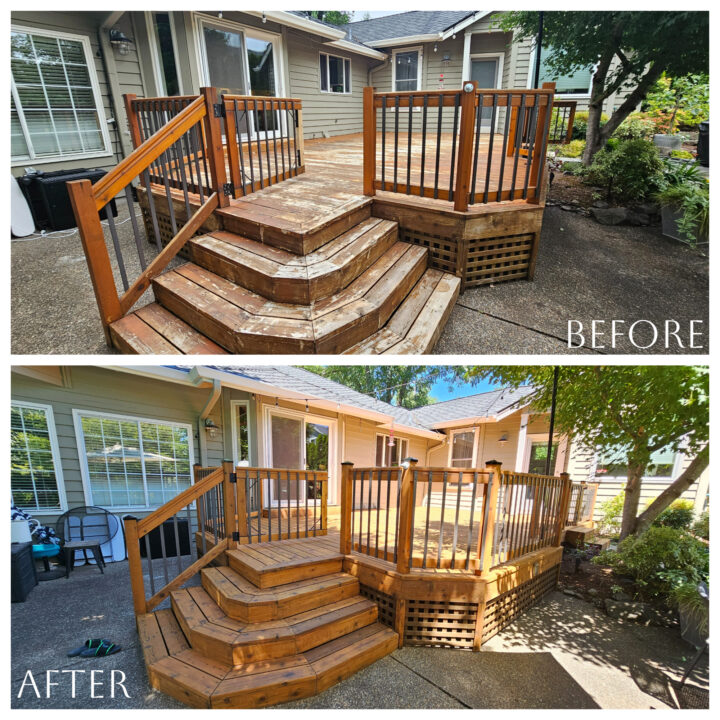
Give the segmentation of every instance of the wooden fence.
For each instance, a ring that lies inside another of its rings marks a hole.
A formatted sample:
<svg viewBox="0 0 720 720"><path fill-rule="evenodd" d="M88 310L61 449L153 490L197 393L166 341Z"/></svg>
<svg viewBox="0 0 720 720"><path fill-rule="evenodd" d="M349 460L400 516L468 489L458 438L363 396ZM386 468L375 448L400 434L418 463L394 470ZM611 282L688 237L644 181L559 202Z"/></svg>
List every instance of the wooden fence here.
<svg viewBox="0 0 720 720"><path fill-rule="evenodd" d="M475 82L465 82L460 90L421 91L378 93L371 87L364 88L363 133L363 185L365 194L371 196L380 191L451 201L455 210L466 211L470 205L508 200L540 201L555 83L545 83L541 90L510 90L478 89Z"/></svg>

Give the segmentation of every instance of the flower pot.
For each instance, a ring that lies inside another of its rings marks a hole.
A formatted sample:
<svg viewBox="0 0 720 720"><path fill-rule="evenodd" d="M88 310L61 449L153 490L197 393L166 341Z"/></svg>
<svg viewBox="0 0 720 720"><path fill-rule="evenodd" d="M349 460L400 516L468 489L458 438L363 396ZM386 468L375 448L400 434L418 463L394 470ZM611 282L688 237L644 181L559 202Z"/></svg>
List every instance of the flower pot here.
<svg viewBox="0 0 720 720"><path fill-rule="evenodd" d="M655 134L653 137L653 143L660 149L661 154L670 155L671 151L674 150L681 149L683 140L681 136L677 135Z"/></svg>
<svg viewBox="0 0 720 720"><path fill-rule="evenodd" d="M701 629L702 619L696 612L692 612L690 606L681 602L678 608L680 621L681 637L687 642L693 645L698 649L704 646L708 636L707 630Z"/></svg>
<svg viewBox="0 0 720 720"><path fill-rule="evenodd" d="M662 231L663 235L687 244L689 244L688 240L680 231L678 227L678 222L682 217L682 211L673 206L663 206L661 209ZM694 239L696 244L708 243L708 234L698 233L696 231Z"/></svg>

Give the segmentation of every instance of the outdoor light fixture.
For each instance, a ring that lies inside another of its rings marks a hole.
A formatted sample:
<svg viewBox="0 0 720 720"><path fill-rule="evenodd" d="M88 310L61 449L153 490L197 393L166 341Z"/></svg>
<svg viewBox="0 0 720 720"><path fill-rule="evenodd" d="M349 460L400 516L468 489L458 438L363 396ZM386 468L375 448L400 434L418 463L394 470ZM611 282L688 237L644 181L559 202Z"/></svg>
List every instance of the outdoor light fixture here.
<svg viewBox="0 0 720 720"><path fill-rule="evenodd" d="M264 11L263 10L262 17L262 22L264 25L267 21L266 15Z"/></svg>
<svg viewBox="0 0 720 720"><path fill-rule="evenodd" d="M499 439L498 442L501 446L507 445L508 439L507 433L503 433Z"/></svg>
<svg viewBox="0 0 720 720"><path fill-rule="evenodd" d="M216 432L221 428L210 418L205 418L205 429L212 439L216 437Z"/></svg>
<svg viewBox="0 0 720 720"><path fill-rule="evenodd" d="M437 52L438 50L438 45L436 41L434 44L434 49L433 47L434 52Z"/></svg>
<svg viewBox="0 0 720 720"><path fill-rule="evenodd" d="M120 55L127 55L130 49L130 45L133 41L126 37L123 32L117 29L111 29L109 33L109 40L114 49L116 49Z"/></svg>

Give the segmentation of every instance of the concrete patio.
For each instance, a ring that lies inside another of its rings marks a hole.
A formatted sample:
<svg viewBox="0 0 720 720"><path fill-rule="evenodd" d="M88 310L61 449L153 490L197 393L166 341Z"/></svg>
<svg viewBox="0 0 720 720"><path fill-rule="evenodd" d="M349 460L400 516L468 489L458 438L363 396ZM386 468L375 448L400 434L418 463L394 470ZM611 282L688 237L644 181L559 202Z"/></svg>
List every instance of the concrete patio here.
<svg viewBox="0 0 720 720"><path fill-rule="evenodd" d="M678 679L694 652L673 629L623 624L608 618L589 604L555 591L482 647L482 652L408 647L397 651L318 696L282 706L290 708L663 708L672 703L667 688L667 678ZM186 707L149 687L135 629L126 562L110 564L102 576L94 566L80 566L69 578L39 584L24 603L12 605L11 695L13 708L41 709L60 708L121 708L178 709ZM87 637L106 637L124 648L118 654L102 659L67 658L67 651L80 645ZM117 686L115 698L110 698L110 670L122 671L129 699ZM708 667L704 658L690 681L707 689ZM28 670L32 673L41 695L40 699L27 681L21 697L17 698ZM52 675L51 697L45 697L46 671L59 670ZM69 670L76 670L76 697L72 696ZM95 674L95 698L91 697L91 670L105 670Z"/></svg>

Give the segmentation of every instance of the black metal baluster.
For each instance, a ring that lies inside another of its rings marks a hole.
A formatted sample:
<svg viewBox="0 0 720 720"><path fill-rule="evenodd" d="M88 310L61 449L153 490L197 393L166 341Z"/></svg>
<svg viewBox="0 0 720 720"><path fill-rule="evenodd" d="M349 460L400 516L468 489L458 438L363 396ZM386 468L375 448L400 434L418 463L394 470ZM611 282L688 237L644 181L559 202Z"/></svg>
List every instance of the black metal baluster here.
<svg viewBox="0 0 720 720"><path fill-rule="evenodd" d="M269 132L267 110L267 101L263 101L262 104L263 120L265 128L265 146L266 152L267 172L268 186L273 185L273 179L271 163L269 140Z"/></svg>
<svg viewBox="0 0 720 720"><path fill-rule="evenodd" d="M447 471L443 471L443 485L442 498L441 515L439 531L438 543L437 566L440 569L442 562L442 551L444 531L444 523L446 500L448 475Z"/></svg>
<svg viewBox="0 0 720 720"><path fill-rule="evenodd" d="M381 180L382 190L385 190L386 147L386 118L387 98L384 94L382 97L381 118L381 145L382 149L381 166Z"/></svg>
<svg viewBox="0 0 720 720"><path fill-rule="evenodd" d="M255 127L257 146L258 164L259 168L260 186L261 189L265 187L263 178L262 147L259 129L259 117L258 100L254 101L255 123Z"/></svg>
<svg viewBox="0 0 720 720"><path fill-rule="evenodd" d="M392 479L392 471L388 470L387 473L386 510L385 533L384 556L384 560L387 561L388 557L387 549L388 545L389 518L390 498Z"/></svg>
<svg viewBox="0 0 720 720"><path fill-rule="evenodd" d="M252 148L251 129L251 116L248 110L248 101L244 100L245 119L247 126L249 166L251 184L250 193L254 192L255 188L254 173L254 165Z"/></svg>
<svg viewBox="0 0 720 720"><path fill-rule="evenodd" d="M377 489L377 497L376 504L377 502L376 512L376 522L375 545L375 558L379 557L379 524L380 520L381 498L381 484L382 472L378 470Z"/></svg>
<svg viewBox="0 0 720 720"><path fill-rule="evenodd" d="M457 133L459 115L460 103L460 93L456 93L455 97L453 115L453 127L451 145L451 159L449 183L448 189L449 191L449 200L452 201L454 194L454 181L456 157L457 143L458 138Z"/></svg>
<svg viewBox="0 0 720 720"><path fill-rule="evenodd" d="M360 513L358 519L358 551L362 553L362 534L363 530L362 519L363 514L364 492L364 479L365 471L361 469L360 474Z"/></svg>
<svg viewBox="0 0 720 720"><path fill-rule="evenodd" d="M400 99L399 95L396 95L395 100L395 121L394 144L394 151L393 172L394 176L393 185L393 192L397 193L398 163L398 152L399 130L399 117Z"/></svg>
<svg viewBox="0 0 720 720"><path fill-rule="evenodd" d="M490 133L487 158L487 166L485 184L483 199L483 203L488 203L488 196L491 177L491 167L493 159L493 149L497 112L497 104L498 96L494 92L493 97L492 113L490 127Z"/></svg>
<svg viewBox="0 0 720 720"><path fill-rule="evenodd" d="M127 291L129 287L127 273L125 267L121 249L114 221L111 204L109 203L105 206L106 210L106 215L114 248L122 283L125 291Z"/></svg>
<svg viewBox="0 0 720 720"><path fill-rule="evenodd" d="M438 95L438 111L437 126L436 149L435 167L434 192L433 196L435 200L438 198L439 190L439 167L441 150L442 130L443 95Z"/></svg>
<svg viewBox="0 0 720 720"><path fill-rule="evenodd" d="M526 97L523 92L521 99L518 115L518 122L516 128L516 132L515 147L511 189L510 200L514 200L515 196L516 182L519 158L522 150L525 118L525 101Z"/></svg>
<svg viewBox="0 0 720 720"><path fill-rule="evenodd" d="M373 472L372 470L369 471L368 486L368 503L366 543L367 545L367 554L370 555L370 535L372 515L372 494L373 476Z"/></svg>
<svg viewBox="0 0 720 720"><path fill-rule="evenodd" d="M406 194L410 194L411 171L412 145L412 127L413 105L413 96L409 95L408 120L408 138L407 161L406 188Z"/></svg>
<svg viewBox="0 0 720 720"><path fill-rule="evenodd" d="M155 590L154 573L152 567L152 562L151 549L149 541L149 536L147 533L144 537L145 542L147 565L151 591L151 595L155 595Z"/></svg>
<svg viewBox="0 0 720 720"><path fill-rule="evenodd" d="M286 169L285 162L284 141L282 131L282 124L281 119L282 117L280 105L278 105L277 114L273 114L275 126L274 131L276 134L279 126L280 132L280 152L282 168L282 179L285 179ZM276 163L277 165L277 158Z"/></svg>
<svg viewBox="0 0 720 720"><path fill-rule="evenodd" d="M451 569L455 569L455 559L457 546L459 526L461 502L463 473L461 469L459 473L459 479L457 491L456 512L455 521L453 531L452 551L451 560Z"/></svg>
<svg viewBox="0 0 720 720"><path fill-rule="evenodd" d="M507 97L506 113L504 120L504 126L501 161L496 201L498 202L502 200L504 172L506 162L508 138L509 138L510 123L512 112L512 94L508 92Z"/></svg>
<svg viewBox="0 0 720 720"><path fill-rule="evenodd" d="M140 236L132 195L131 185L127 185L124 190L127 205L133 232L134 238L141 268L144 272L146 265L144 250L142 246L142 239Z"/></svg>
<svg viewBox="0 0 720 720"><path fill-rule="evenodd" d="M425 173L426 149L427 114L429 96L426 92L423 97L423 109L422 132L421 155L421 167L420 190L420 196L424 198L424 189L425 183L424 179Z"/></svg>
<svg viewBox="0 0 720 720"><path fill-rule="evenodd" d="M398 473L396 497L396 511L395 532L394 555L393 561L397 564L397 543L399 526L400 504L400 500L402 481L403 469L401 465L398 469Z"/></svg>

